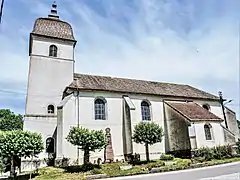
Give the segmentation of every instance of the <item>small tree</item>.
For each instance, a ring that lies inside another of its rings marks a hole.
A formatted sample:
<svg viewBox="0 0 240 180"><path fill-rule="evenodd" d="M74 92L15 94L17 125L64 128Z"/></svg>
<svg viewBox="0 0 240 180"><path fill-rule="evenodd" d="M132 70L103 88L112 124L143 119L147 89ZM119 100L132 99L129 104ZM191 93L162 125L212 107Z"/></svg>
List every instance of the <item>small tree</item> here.
<svg viewBox="0 0 240 180"><path fill-rule="evenodd" d="M142 144L146 145L145 146L146 156L146 160L149 161L149 145L153 145L154 144L162 141L163 134L163 130L161 126L152 122L141 122L134 127L133 137L134 142Z"/></svg>
<svg viewBox="0 0 240 180"><path fill-rule="evenodd" d="M22 130L23 126L23 119L22 115L19 114L17 115L12 112L8 109L0 109L0 130L4 131L17 130Z"/></svg>
<svg viewBox="0 0 240 180"><path fill-rule="evenodd" d="M14 159L20 158L22 157L26 158L27 157L35 156L40 153L44 149L41 135L36 133L25 131L17 130L15 131L0 131L0 157L5 158L7 158L11 159L11 175L12 177L15 173L15 166Z"/></svg>
<svg viewBox="0 0 240 180"><path fill-rule="evenodd" d="M72 127L66 139L72 144L79 147L83 152L84 150L84 164L89 164L90 152L91 151L95 152L96 150L100 150L104 148L107 144L106 138L104 132L101 130L90 130L86 128L80 127Z"/></svg>

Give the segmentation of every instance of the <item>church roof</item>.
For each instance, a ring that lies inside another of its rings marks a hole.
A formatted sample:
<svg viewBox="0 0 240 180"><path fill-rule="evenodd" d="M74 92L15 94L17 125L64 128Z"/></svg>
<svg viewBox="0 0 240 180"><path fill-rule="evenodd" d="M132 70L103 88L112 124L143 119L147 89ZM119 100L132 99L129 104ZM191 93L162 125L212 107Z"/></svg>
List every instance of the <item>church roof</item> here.
<svg viewBox="0 0 240 180"><path fill-rule="evenodd" d="M70 40L75 41L72 28L70 24L61 20L57 18L49 17L45 18L38 18L35 22L33 29L32 34L40 35L50 37L62 39L66 40Z"/></svg>
<svg viewBox="0 0 240 180"><path fill-rule="evenodd" d="M218 100L220 99L216 96L195 88L191 86L187 85L168 83L157 82L132 79L120 78L104 76L100 76L81 74L74 74L74 81L66 89L74 89L78 88L80 90L91 90L89 91L96 90L101 91L118 92L125 93L142 94L155 95L173 97L171 96L186 98L206 99L213 100Z"/></svg>
<svg viewBox="0 0 240 180"><path fill-rule="evenodd" d="M191 102L164 102L167 104L171 107L176 111L188 119L188 120L193 121L203 120L210 121L223 121L222 119L209 111L205 109L199 105L195 103Z"/></svg>

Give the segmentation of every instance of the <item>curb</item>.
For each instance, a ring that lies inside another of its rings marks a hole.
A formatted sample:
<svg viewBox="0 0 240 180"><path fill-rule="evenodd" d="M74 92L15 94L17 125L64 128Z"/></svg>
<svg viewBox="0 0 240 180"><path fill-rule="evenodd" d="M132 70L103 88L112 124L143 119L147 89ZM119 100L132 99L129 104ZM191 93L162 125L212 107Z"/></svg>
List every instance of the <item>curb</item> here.
<svg viewBox="0 0 240 180"><path fill-rule="evenodd" d="M181 170L177 170L165 172L155 172L159 170L155 169L156 171L154 172L144 173L133 175L128 175L120 176L108 177L104 179L107 180L111 179L114 180L131 179L135 178L135 179L144 177L155 176L161 176L165 175L181 173L185 172L198 171L202 170L215 168L218 167L222 167L236 165L240 164L240 161L236 161L238 162L222 163L224 164L212 165L203 167L195 168L189 168Z"/></svg>

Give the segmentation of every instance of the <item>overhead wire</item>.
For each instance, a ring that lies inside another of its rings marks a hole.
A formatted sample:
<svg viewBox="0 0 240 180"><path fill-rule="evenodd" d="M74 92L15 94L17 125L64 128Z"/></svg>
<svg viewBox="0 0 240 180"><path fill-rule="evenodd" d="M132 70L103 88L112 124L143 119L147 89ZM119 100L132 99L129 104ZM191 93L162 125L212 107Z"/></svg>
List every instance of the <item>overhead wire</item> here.
<svg viewBox="0 0 240 180"><path fill-rule="evenodd" d="M27 96L27 95L31 97L62 97L61 93L60 95L49 95L37 93L33 94L28 94L23 92L11 91L13 90L0 89L0 95L2 91L2 93L5 93L19 95L23 96ZM240 104L236 103L231 103L227 104L227 106L239 106Z"/></svg>

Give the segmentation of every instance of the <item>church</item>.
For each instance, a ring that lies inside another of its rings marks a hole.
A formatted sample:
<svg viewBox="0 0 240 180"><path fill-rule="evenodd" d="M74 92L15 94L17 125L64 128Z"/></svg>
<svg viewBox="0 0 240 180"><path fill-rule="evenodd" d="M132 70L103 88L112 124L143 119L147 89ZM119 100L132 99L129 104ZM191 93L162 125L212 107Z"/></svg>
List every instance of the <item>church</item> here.
<svg viewBox="0 0 240 180"><path fill-rule="evenodd" d="M159 158L162 153L181 151L203 147L210 147L229 144L234 145L239 137L239 130L237 125L236 114L230 109L224 106L224 100L221 94L217 95L212 94L188 85L147 81L141 80L83 74L76 73L74 66L75 62L74 55L75 48L77 41L74 36L73 30L70 24L60 19L57 12L57 5L53 3L51 13L46 17L36 19L29 40L29 68L26 105L26 110L24 118L24 130L40 133L43 139L45 150L37 157L41 162L41 166L45 165L44 159L53 154L58 159L69 158L72 163L83 163L83 152L68 142L66 138L71 127L76 126L80 126L91 129L107 131L111 139L111 157L113 161L126 160L126 157L135 153L140 154L141 159L145 159L145 149L144 145L134 143L131 138L133 131L135 125L142 121L147 122L153 122L158 124L163 128L164 134L162 142L153 145L149 147L150 158L153 159ZM90 161L95 162L99 159L104 160L104 149L90 154ZM28 160L23 160L23 169L28 169Z"/></svg>

